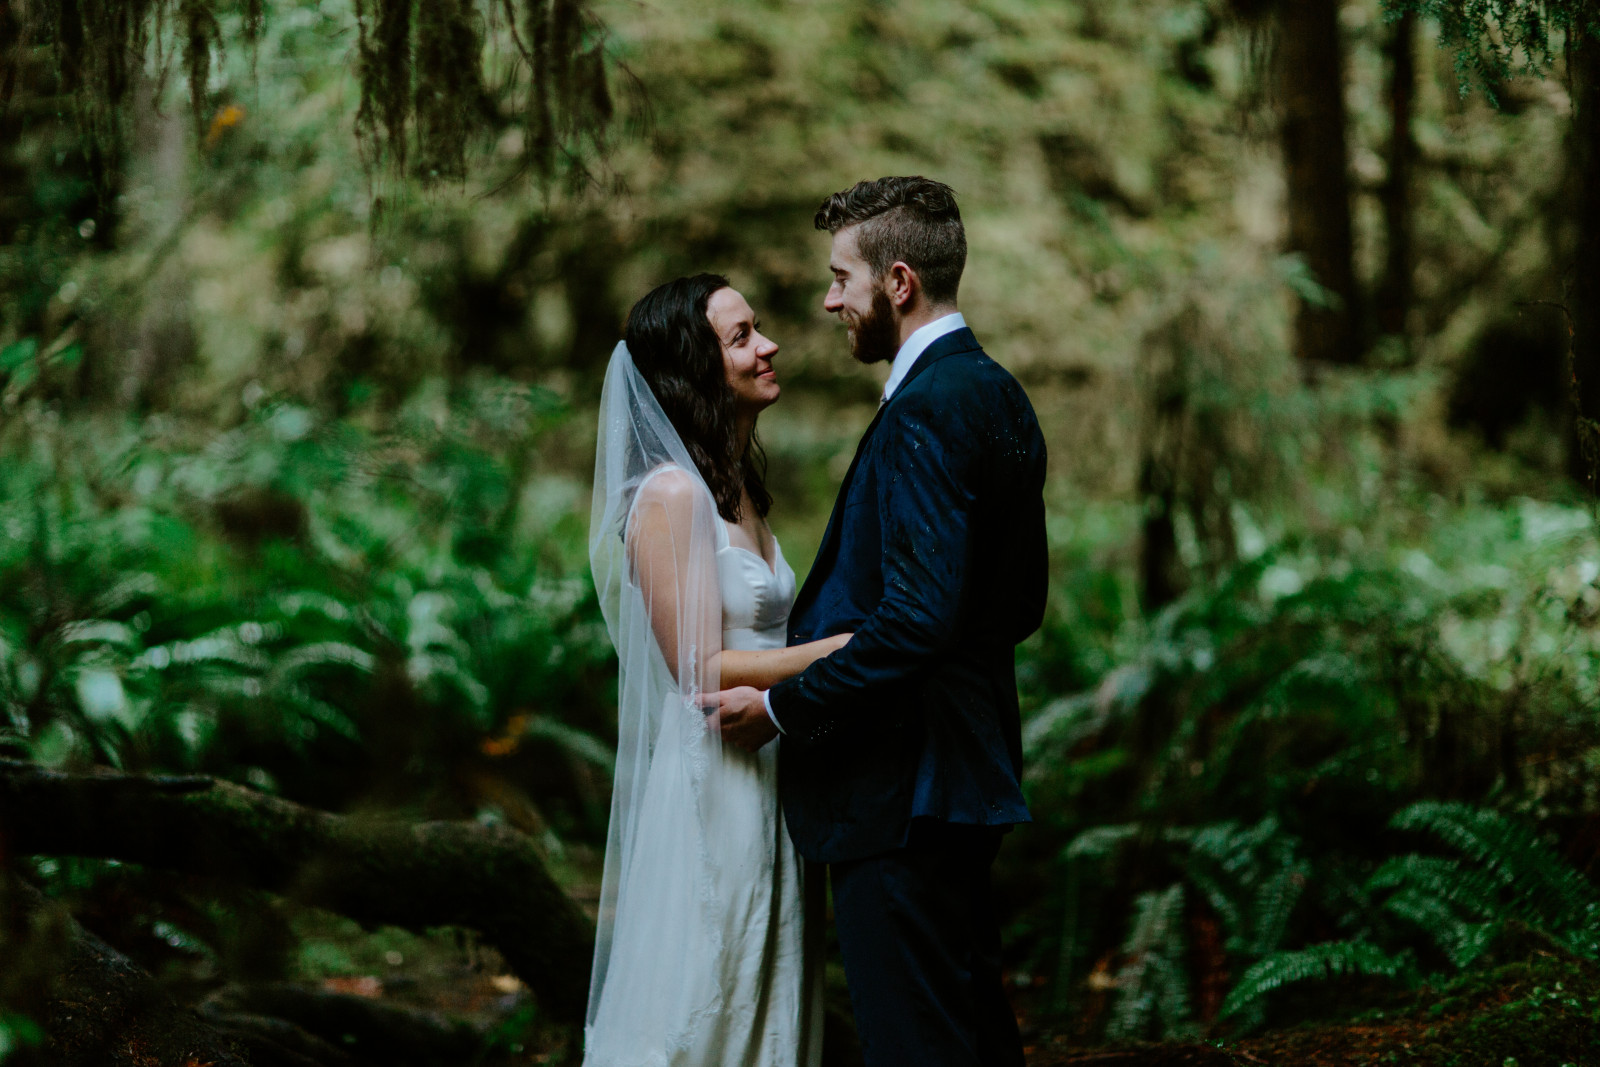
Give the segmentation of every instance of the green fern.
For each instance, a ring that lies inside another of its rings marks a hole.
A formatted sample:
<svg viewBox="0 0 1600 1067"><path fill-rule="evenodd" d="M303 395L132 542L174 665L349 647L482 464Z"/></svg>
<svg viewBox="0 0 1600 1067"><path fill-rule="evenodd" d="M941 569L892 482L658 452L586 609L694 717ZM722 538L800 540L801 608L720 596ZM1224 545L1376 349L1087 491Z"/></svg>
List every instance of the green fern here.
<svg viewBox="0 0 1600 1067"><path fill-rule="evenodd" d="M1467 967L1487 949L1504 924L1496 920L1473 922L1462 919L1442 897L1416 888L1406 888L1392 895L1384 904L1386 910L1428 932L1433 941L1458 969Z"/></svg>
<svg viewBox="0 0 1600 1067"><path fill-rule="evenodd" d="M1081 833L1068 844L1063 853L1063 858L1070 860L1102 859L1114 854L1125 844L1136 837L1139 831L1139 825L1129 824L1095 827Z"/></svg>
<svg viewBox="0 0 1600 1067"><path fill-rule="evenodd" d="M1464 966L1482 953L1505 920L1517 920L1552 937L1577 954L1591 959L1600 957L1600 894L1592 883L1526 828L1492 810L1459 803L1426 801L1409 806L1390 820L1394 829L1428 832L1465 855L1462 860L1412 855L1389 860L1369 881L1371 888L1398 890L1384 906L1424 928L1457 966Z"/></svg>
<svg viewBox="0 0 1600 1067"><path fill-rule="evenodd" d="M1136 899L1133 923L1122 950L1128 961L1115 976L1118 992L1106 1033L1113 1040L1143 1037L1153 1032L1163 1039L1192 1037L1196 1031L1192 1016L1188 974L1183 962L1188 943L1183 927L1185 897L1183 885L1178 882L1164 891L1143 893Z"/></svg>
<svg viewBox="0 0 1600 1067"><path fill-rule="evenodd" d="M1259 961L1248 970L1230 992L1220 1011L1221 1018L1233 1016L1257 1003L1269 993L1289 984L1349 975L1397 977L1410 965L1406 952L1392 955L1365 941L1338 941L1313 945L1300 950L1277 952Z"/></svg>

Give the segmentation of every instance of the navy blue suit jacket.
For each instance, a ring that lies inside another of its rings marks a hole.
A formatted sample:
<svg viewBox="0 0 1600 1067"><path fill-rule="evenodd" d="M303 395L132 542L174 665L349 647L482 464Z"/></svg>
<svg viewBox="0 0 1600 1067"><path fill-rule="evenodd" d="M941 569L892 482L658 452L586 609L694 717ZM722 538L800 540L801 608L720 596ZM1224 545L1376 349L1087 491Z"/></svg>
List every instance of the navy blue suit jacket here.
<svg viewBox="0 0 1600 1067"><path fill-rule="evenodd" d="M933 341L868 428L844 481L815 563L790 615L791 645L853 630L847 647L770 690L771 706L780 725L780 791L789 831L802 855L817 862L841 862L904 846L912 818L929 817L960 824L1007 825L1030 820L1021 791L1020 721L1015 683L1014 646L1039 627L1044 609L1048 569L1042 500L1047 454L1034 411L1017 380L985 355L970 330L963 328Z"/></svg>

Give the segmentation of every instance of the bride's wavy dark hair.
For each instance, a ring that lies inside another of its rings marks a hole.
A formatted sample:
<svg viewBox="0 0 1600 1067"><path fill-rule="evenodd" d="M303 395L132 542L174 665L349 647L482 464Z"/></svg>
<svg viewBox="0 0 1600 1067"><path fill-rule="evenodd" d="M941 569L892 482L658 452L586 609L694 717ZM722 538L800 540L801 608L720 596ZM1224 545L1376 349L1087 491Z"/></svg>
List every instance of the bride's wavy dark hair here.
<svg viewBox="0 0 1600 1067"><path fill-rule="evenodd" d="M711 295L730 284L724 276L705 273L670 281L655 288L634 304L627 317L625 339L634 363L660 403L711 492L722 519L735 524L741 519L741 488L747 491L759 516L766 518L772 499L765 487L766 455L753 432L744 455L738 455L735 425L735 397L727 381L721 341L706 315Z"/></svg>

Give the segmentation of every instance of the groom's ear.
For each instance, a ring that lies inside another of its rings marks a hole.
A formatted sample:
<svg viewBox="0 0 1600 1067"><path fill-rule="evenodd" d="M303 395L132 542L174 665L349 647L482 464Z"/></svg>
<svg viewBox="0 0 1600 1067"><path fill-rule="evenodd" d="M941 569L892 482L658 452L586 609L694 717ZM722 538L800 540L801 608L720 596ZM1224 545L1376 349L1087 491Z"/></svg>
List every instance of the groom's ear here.
<svg viewBox="0 0 1600 1067"><path fill-rule="evenodd" d="M921 291L921 282L915 271L904 262L896 260L889 268L885 275L884 289L892 305L899 310L906 311L914 304Z"/></svg>

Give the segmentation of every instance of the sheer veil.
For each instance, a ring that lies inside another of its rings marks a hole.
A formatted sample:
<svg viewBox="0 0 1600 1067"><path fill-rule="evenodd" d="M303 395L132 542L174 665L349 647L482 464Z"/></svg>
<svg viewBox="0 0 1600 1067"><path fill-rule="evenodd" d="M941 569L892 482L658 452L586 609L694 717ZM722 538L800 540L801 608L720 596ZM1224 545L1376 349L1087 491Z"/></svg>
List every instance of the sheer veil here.
<svg viewBox="0 0 1600 1067"><path fill-rule="evenodd" d="M622 342L612 352L601 399L589 547L598 598L619 660L617 756L587 1021L591 1030L606 1001L640 1007L628 990L636 981L660 982L663 967L682 969L686 960L720 950L692 931L715 930L716 923L668 922L676 907L712 907L716 871L710 777L721 756L719 735L708 727L698 695L720 689L717 667L722 639L722 606L716 562L719 518L713 499L689 454ZM680 994L656 987L646 1002L670 1021L667 1030L686 1029L720 1009L716 989L679 981ZM685 884L667 887L645 877L665 852ZM631 1019L627 1025L650 1026L649 1020Z"/></svg>

